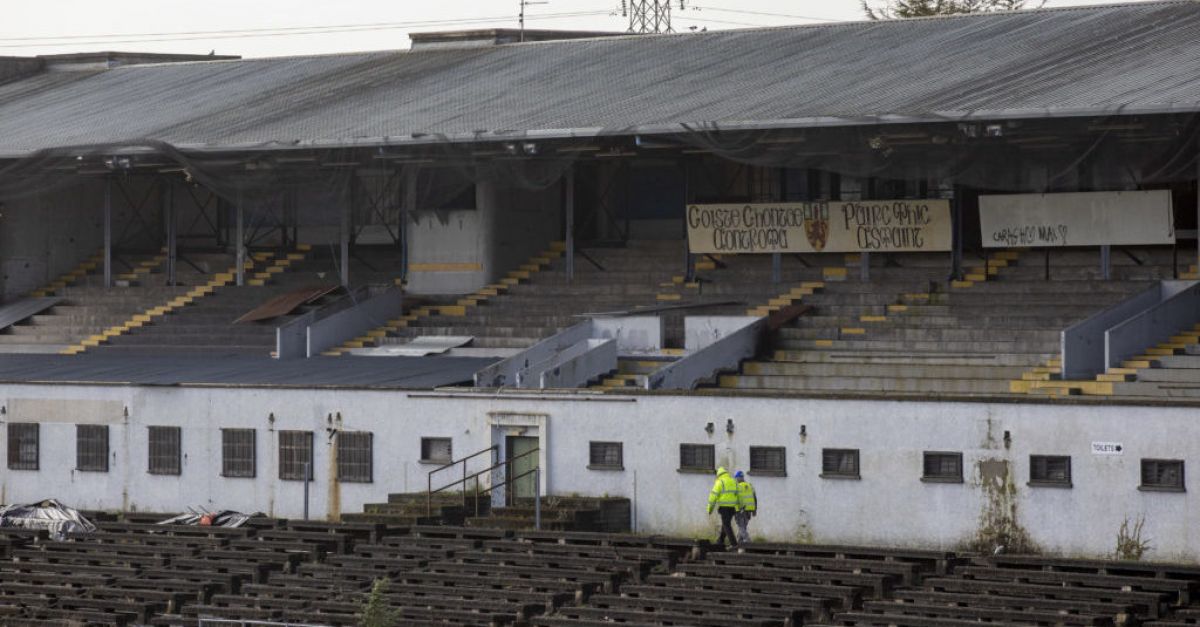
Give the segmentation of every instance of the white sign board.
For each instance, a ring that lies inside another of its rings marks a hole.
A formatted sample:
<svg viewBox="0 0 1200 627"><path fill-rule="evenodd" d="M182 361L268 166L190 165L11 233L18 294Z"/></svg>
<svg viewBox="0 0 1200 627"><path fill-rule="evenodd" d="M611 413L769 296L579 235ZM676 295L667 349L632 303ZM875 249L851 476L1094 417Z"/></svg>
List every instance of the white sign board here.
<svg viewBox="0 0 1200 627"><path fill-rule="evenodd" d="M951 251L951 222L949 202L943 199L921 200L823 201L799 203L723 204L690 205L687 209L689 249L691 253L770 253L940 251Z"/></svg>
<svg viewBox="0 0 1200 627"><path fill-rule="evenodd" d="M1136 191L997 195L986 195L979 198L981 232L984 248L1173 244L1175 240L1171 194L1166 190Z"/></svg>
<svg viewBox="0 0 1200 627"><path fill-rule="evenodd" d="M1122 455L1124 449L1122 443L1112 442L1092 442L1091 447L1092 453L1096 455Z"/></svg>

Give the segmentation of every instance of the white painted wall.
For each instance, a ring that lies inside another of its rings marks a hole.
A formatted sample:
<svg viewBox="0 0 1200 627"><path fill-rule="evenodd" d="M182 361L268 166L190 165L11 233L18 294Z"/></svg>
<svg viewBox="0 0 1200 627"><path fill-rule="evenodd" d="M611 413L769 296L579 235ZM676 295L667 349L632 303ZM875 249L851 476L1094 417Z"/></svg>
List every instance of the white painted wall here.
<svg viewBox="0 0 1200 627"><path fill-rule="evenodd" d="M382 501L388 492L423 491L430 466L418 463L421 437L452 437L456 458L503 440L505 429L524 428L543 439L544 486L551 494L636 497L637 529L643 532L705 535L716 531L716 518L703 515L711 476L678 472L679 443L713 443L720 464L745 469L750 445L787 446L787 477L753 477L762 506L751 532L767 539L955 548L973 539L989 502L976 467L983 460L1009 460L1017 521L1044 551L1073 555L1102 555L1112 551L1121 521L1144 515L1151 559L1200 561L1200 546L1193 530L1200 508L1195 479L1187 478L1188 493L1140 492L1140 458L1181 458L1195 467L1200 430L1193 408L1044 404L745 398L653 395L625 396L451 394L354 390L310 390L8 385L0 387L1 421L41 421L42 471L1 471L0 502L23 502L52 496L79 507L178 512L189 505L263 511L282 517L301 514L301 483L277 480L277 430L298 429L315 431L316 456L312 511L320 515L340 503L341 511L360 511L363 503ZM375 432L375 483L330 485L328 427ZM108 475L74 472L74 422L81 418L109 421L113 457ZM258 471L256 479L220 478L220 427L258 428ZM180 477L148 476L146 430L149 425L182 425L185 459ZM1074 485L1071 489L1027 487L1029 454L1072 455ZM962 451L966 478L962 485L921 482L922 451ZM862 480L821 479L822 448L860 448ZM587 470L589 440L624 441L624 471ZM1121 456L1095 456L1090 450L1091 441L1117 441L1125 446ZM64 404L29 404L29 399L71 401ZM725 434L726 420L734 421L734 434Z"/></svg>

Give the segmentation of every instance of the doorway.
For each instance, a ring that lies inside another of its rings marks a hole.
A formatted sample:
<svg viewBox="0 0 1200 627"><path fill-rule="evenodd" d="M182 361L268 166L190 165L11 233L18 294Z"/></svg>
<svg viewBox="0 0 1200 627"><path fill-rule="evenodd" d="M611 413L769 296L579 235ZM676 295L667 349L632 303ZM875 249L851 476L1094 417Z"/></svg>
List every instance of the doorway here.
<svg viewBox="0 0 1200 627"><path fill-rule="evenodd" d="M533 499L537 493L536 474L532 472L538 467L539 454L534 452L538 447L539 437L515 436L507 436L505 442L506 461L510 461L508 475L509 479L506 491L508 504L512 505L516 499Z"/></svg>

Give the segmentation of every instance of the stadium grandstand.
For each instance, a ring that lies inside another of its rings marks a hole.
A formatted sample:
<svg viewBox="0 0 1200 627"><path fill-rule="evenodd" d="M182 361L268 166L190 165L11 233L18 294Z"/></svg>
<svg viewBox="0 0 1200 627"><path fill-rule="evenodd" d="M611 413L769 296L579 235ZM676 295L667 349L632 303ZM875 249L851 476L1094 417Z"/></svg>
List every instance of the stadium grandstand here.
<svg viewBox="0 0 1200 627"><path fill-rule="evenodd" d="M58 501L82 511L94 528L34 530L0 526L0 624L218 625L222 621L357 625L376 579L399 624L530 625L1115 625L1171 627L1199 622L1200 554L1189 525L1200 508L1184 470L1200 439L1200 3L1172 0L927 18L662 35L534 31L523 44L501 29L416 35L412 50L261 59L112 52L0 59L0 435L6 445L0 504ZM718 467L745 470L762 505L741 552L723 550L704 507ZM223 527L207 512L250 513Z"/></svg>

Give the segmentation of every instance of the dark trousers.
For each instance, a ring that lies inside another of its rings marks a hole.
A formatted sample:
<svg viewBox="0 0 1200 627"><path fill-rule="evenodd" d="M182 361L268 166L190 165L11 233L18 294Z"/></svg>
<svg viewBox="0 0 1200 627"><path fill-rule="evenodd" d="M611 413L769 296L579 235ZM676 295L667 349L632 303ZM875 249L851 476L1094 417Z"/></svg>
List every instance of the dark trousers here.
<svg viewBox="0 0 1200 627"><path fill-rule="evenodd" d="M721 519L721 530L720 535L717 541L717 545L725 546L727 536L730 546L734 547L738 546L737 538L731 524L736 512L736 507L718 507L718 513Z"/></svg>

